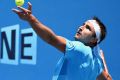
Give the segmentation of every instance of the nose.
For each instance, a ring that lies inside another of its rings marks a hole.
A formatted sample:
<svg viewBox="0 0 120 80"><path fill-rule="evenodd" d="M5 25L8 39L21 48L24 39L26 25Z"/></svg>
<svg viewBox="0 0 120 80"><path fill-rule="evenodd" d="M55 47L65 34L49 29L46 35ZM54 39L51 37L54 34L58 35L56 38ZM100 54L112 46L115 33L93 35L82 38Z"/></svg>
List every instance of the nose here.
<svg viewBox="0 0 120 80"><path fill-rule="evenodd" d="M82 31L83 29L83 27L79 27L79 31Z"/></svg>
<svg viewBox="0 0 120 80"><path fill-rule="evenodd" d="M84 29L81 27L80 30L81 31Z"/></svg>

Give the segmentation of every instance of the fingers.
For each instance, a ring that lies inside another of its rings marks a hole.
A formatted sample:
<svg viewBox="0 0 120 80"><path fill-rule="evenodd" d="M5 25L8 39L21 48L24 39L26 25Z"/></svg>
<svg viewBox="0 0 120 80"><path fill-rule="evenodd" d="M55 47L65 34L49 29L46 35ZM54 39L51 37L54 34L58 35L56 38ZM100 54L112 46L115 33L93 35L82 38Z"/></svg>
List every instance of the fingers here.
<svg viewBox="0 0 120 80"><path fill-rule="evenodd" d="M31 14L31 11L22 7L18 6L18 9L22 10L21 11L21 13L25 14L23 15L27 14L27 15Z"/></svg>
<svg viewBox="0 0 120 80"><path fill-rule="evenodd" d="M30 12L30 11L22 7L18 6L18 10L19 9L24 12Z"/></svg>
<svg viewBox="0 0 120 80"><path fill-rule="evenodd" d="M17 14L20 13L20 10L14 9L11 10Z"/></svg>
<svg viewBox="0 0 120 80"><path fill-rule="evenodd" d="M32 11L30 10L32 10L32 5L29 1L28 4L28 10Z"/></svg>
<svg viewBox="0 0 120 80"><path fill-rule="evenodd" d="M24 7L17 6L18 9L13 9L11 10L20 16L24 16L32 14L31 13L32 5L29 1L28 4L28 9L22 8Z"/></svg>
<svg viewBox="0 0 120 80"><path fill-rule="evenodd" d="M31 12L32 8L32 5L29 1L28 4L28 9L26 9L22 7L18 6L18 8L24 12Z"/></svg>

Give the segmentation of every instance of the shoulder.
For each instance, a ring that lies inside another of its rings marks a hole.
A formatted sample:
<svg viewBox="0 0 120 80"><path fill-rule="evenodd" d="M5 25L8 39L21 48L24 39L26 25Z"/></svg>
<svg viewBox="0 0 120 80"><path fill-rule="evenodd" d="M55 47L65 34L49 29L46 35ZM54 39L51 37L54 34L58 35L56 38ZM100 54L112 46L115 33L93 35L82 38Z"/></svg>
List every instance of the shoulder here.
<svg viewBox="0 0 120 80"><path fill-rule="evenodd" d="M67 52L71 52L71 51L75 53L76 52L82 53L83 54L87 54L91 53L91 48L90 47L83 44L82 42L78 41L73 41L66 39L66 54Z"/></svg>
<svg viewBox="0 0 120 80"><path fill-rule="evenodd" d="M76 49L74 48L80 47L80 48L85 46L82 42L78 41L73 41L66 39L65 38L66 42L66 49L70 50L68 49L72 50L70 49Z"/></svg>

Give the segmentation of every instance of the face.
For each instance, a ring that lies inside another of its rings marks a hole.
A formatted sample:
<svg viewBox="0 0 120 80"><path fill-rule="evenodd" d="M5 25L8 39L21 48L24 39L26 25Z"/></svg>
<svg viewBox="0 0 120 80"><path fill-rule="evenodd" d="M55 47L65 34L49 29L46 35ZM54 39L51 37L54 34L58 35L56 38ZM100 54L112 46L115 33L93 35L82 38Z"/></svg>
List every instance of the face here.
<svg viewBox="0 0 120 80"><path fill-rule="evenodd" d="M93 25L89 22L88 21L86 22L81 26L79 27L75 35L75 40L80 41L86 44L87 44L95 40L95 33Z"/></svg>

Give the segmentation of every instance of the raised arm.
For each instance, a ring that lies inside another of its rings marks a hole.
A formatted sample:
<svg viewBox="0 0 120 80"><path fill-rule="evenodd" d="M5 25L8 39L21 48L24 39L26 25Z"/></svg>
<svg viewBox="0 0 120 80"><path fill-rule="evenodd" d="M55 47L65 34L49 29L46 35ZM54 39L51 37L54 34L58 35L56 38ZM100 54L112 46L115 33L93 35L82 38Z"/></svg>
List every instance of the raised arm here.
<svg viewBox="0 0 120 80"><path fill-rule="evenodd" d="M22 7L18 6L18 9L12 9L13 11L14 12L23 20L27 21L32 27L35 31L41 38L42 39L49 44L55 47L59 50L63 52L64 53L65 52L66 42L64 38L56 35L51 29L44 25L39 21L38 20L34 15L33 17L32 10L32 6L30 2L28 2L28 9L26 9Z"/></svg>

